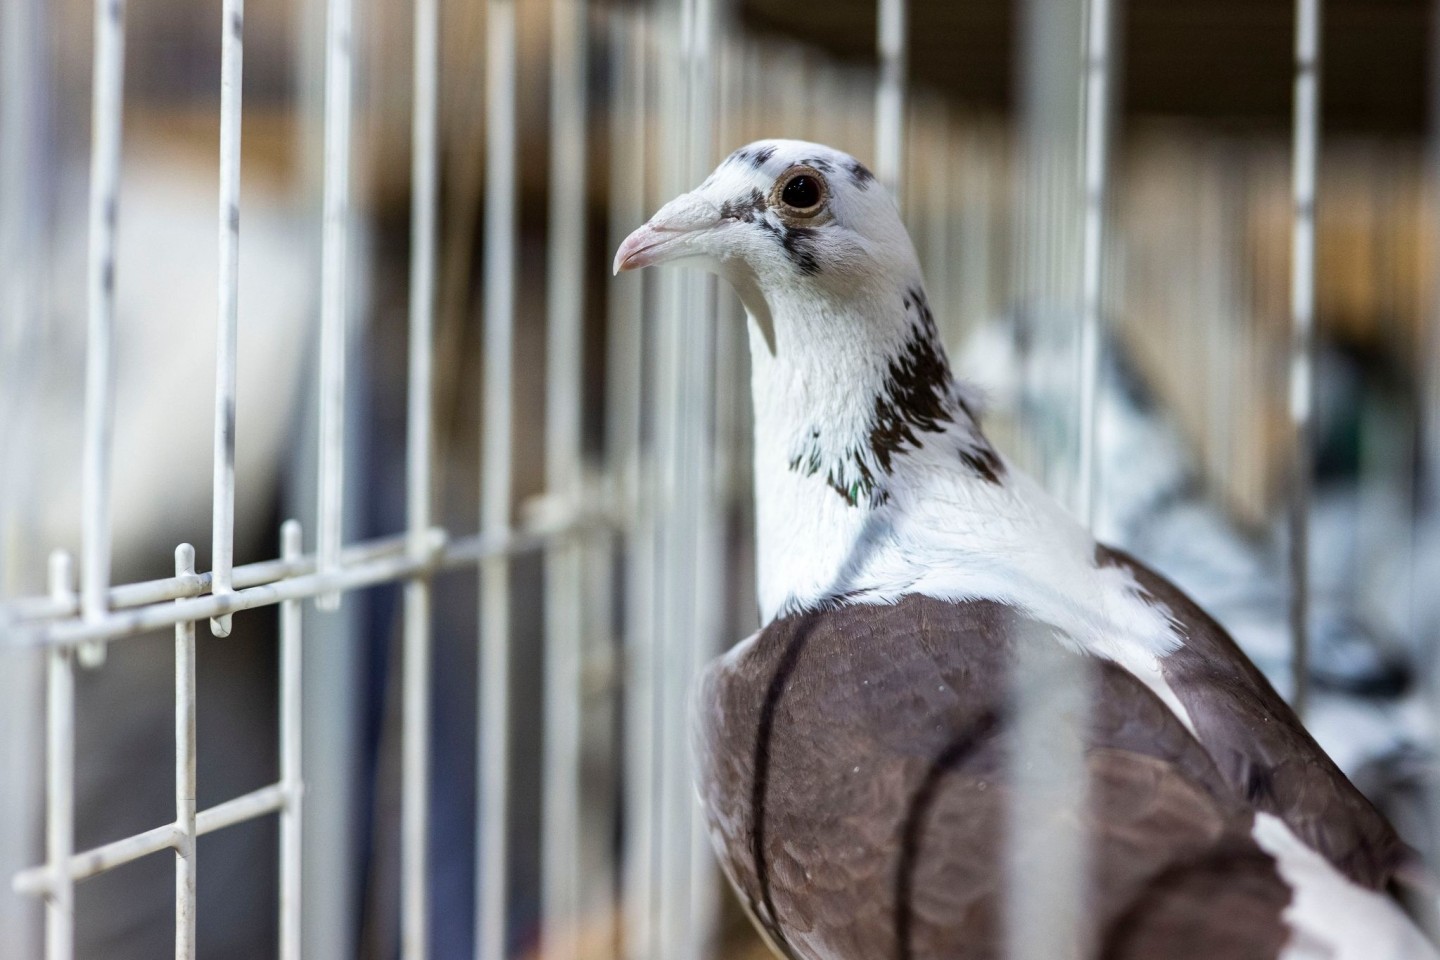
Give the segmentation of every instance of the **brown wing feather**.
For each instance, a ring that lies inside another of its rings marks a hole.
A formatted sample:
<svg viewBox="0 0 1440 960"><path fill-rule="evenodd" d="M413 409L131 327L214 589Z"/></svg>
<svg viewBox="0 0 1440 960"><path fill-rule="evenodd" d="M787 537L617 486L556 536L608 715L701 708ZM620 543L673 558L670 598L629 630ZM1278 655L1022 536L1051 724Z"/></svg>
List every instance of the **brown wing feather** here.
<svg viewBox="0 0 1440 960"><path fill-rule="evenodd" d="M1124 552L1101 547L1097 560L1129 569L1146 595L1167 608L1183 632L1184 646L1161 662L1164 675L1190 716L1199 739L1231 788L1261 811L1275 814L1286 822L1294 832L1356 882L1373 889L1384 888L1409 852L1389 823L1355 787L1315 741L1290 708L1224 630L1176 586Z"/></svg>
<svg viewBox="0 0 1440 960"><path fill-rule="evenodd" d="M1005 761L1009 735L1005 675L1019 637L1037 627L1004 605L910 597L892 607L855 606L789 618L770 625L750 646L713 665L701 684L697 731L702 793L725 871L780 954L810 960L951 960L1003 956L1003 836L1011 795ZM1096 705L1085 740L1091 799L1083 808L1053 812L1090 831L1092 871L1088 915L1094 923L1075 956L1116 958L1167 957L1272 958L1285 938L1279 915L1290 895L1270 860L1250 839L1251 813L1173 714L1139 682L1119 668L1076 656L1073 668L1095 671ZM1236 886L1219 899L1214 888L1233 872Z"/></svg>

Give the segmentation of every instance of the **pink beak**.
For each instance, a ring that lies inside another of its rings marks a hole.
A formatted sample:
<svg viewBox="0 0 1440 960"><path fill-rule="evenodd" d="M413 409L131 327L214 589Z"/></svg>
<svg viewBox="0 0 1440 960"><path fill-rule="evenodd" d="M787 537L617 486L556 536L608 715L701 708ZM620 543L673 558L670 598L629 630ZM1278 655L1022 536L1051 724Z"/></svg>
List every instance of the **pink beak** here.
<svg viewBox="0 0 1440 960"><path fill-rule="evenodd" d="M680 196L668 203L647 222L629 235L618 248L613 265L614 274L654 265L689 256L703 255L707 252L700 241L709 230L720 223L719 211L712 202L694 193Z"/></svg>

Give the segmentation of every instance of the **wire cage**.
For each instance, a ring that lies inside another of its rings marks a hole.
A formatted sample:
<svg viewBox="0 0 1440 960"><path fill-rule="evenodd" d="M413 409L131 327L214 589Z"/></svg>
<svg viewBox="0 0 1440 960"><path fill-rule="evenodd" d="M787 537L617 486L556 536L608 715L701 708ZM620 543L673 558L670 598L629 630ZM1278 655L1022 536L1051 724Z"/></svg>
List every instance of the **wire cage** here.
<svg viewBox="0 0 1440 960"><path fill-rule="evenodd" d="M689 681L703 663L755 628L744 311L713 279L683 273L607 278L608 251L664 201L694 186L732 147L773 134L828 142L868 159L901 204L957 366L991 391L993 434L1100 536L1198 568L1196 594L1232 612L1221 616L1300 708L1312 706L1312 636L1329 628L1330 568L1311 572L1317 452L1317 317L1381 313L1382 338L1407 360L1405 402L1375 409L1351 571L1369 571L1350 598L1422 675L1429 662L1425 488L1434 454L1433 194L1423 152L1358 138L1320 149L1321 0L1294 4L1290 136L1152 126L1116 135L1128 30L1114 0L1016 4L1014 116L966 107L911 75L916 10L905 0L844 7L867 26L858 60L756 29L766 16L712 0L602 4L571 0L417 0L406 8L333 0L287 12L234 0L204 8L212 45L183 65L144 63L155 16L119 0L58 4L5 0L0 98L0 451L0 623L5 649L1 866L14 871L0 956L68 958L103 949L85 914L129 909L77 901L82 882L159 853L174 856L173 954L192 958L208 934L200 838L272 816L279 823L266 876L224 882L266 889L262 934L209 933L235 955L352 956L727 958L760 948L736 940L693 791L686 724ZM173 793L162 817L90 841L92 811L119 802L84 771L126 743L84 731L117 723L161 672L173 679ZM238 680L205 681L203 663L218 643L274 658L247 718L271 739L263 784L210 801L202 699ZM155 72L175 69L220 96L204 113L203 187L156 159L167 143L134 99L155 100ZM1016 956L1052 957L1075 921L1081 854L1058 849L1046 882L1015 885ZM1434 727L1423 691L1365 714L1426 757ZM1353 774L1339 729L1355 719L1343 710L1311 714L1318 735ZM189 216L205 239L123 230L151 209L154 221ZM121 670L125 648L173 631L173 653ZM247 158L272 143L285 143L285 187ZM1140 372L1168 420L1134 405L1121 369ZM1421 798L1393 815L1423 844L1431 805ZM1022 697L1034 734L1069 701ZM265 87L278 59L293 64L293 90ZM155 569L155 545L174 532L173 571ZM258 31L258 82L246 78L244 48ZM1042 804L1067 782L1058 775L1025 798ZM108 671L105 715L84 713ZM1236 598L1236 576L1267 588Z"/></svg>

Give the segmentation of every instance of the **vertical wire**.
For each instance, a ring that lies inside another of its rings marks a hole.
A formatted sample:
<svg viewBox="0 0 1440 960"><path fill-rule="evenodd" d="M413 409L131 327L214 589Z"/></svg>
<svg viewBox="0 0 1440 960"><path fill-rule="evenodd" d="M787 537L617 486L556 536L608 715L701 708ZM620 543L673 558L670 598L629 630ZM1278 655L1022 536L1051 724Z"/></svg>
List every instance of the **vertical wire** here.
<svg viewBox="0 0 1440 960"><path fill-rule="evenodd" d="M1102 297L1104 272L1105 206L1107 200L1109 111L1111 98L1111 0L1088 0L1084 75L1083 174L1084 188L1079 373L1079 446L1077 463L1076 500L1080 521L1087 527L1093 527L1101 479L1097 451L1098 435L1098 393L1105 337Z"/></svg>
<svg viewBox="0 0 1440 960"><path fill-rule="evenodd" d="M546 486L549 497L568 515L580 507L583 273L586 190L585 135L586 32L585 7L577 0L553 0L551 5L550 190L547 262ZM578 946L576 930L580 912L580 767L582 707L581 543L569 536L557 540L545 553L544 742L542 780L542 947L546 958L575 957Z"/></svg>
<svg viewBox="0 0 1440 960"><path fill-rule="evenodd" d="M653 498L646 495L649 474L641 445L645 339L643 310L644 274L631 272L613 279L609 287L607 448L612 456L611 476L618 479L627 525L624 556L625 582L625 780L622 868L625 958L640 960L653 956L651 906L654 901L655 682L653 676L654 549ZM617 248L631 229L645 219L646 119L644 109L649 63L645 20L620 11L611 11L613 99L611 106L611 248Z"/></svg>
<svg viewBox="0 0 1440 960"><path fill-rule="evenodd" d="M1092 683L1088 671L1076 671L1067 657L1040 631L1029 631L1017 646L1016 661L1007 680L1015 707L1014 738L1006 763L1016 787L1006 822L1005 952L1009 960L1044 960L1073 951L1082 934L1090 839L1083 814L1089 787L1083 747L1077 733L1088 728ZM1041 194L1041 204L1029 210L1025 309L1049 312L1054 302L1074 317L1075 293L1093 279L1097 321L1092 330L1098 348L1099 268L1104 158L1103 139L1105 65L1108 10L1095 8L1106 0L1089 0L1089 26L1082 0L1074 0L1067 6L1029 3L1025 71L1027 83L1027 190ZM1077 77L1085 83L1087 97L1084 114L1064 102ZM1085 184L1087 204L1082 211L1072 204L1071 179ZM1041 341L1039 359L1047 364L1057 346ZM1076 226L1082 227L1080 251L1065 243ZM1063 50L1085 51L1084 61L1051 56ZM1033 318L1053 329L1057 321L1043 316ZM1098 349L1085 360L1098 364ZM1050 331L1036 330L1036 340Z"/></svg>
<svg viewBox="0 0 1440 960"><path fill-rule="evenodd" d="M343 527L344 419L347 306L347 272L349 249L351 139L353 68L353 0L328 0L326 34L321 290L320 407L317 556L320 571L333 572L339 564ZM321 594L316 603L322 610L338 609L339 593Z"/></svg>
<svg viewBox="0 0 1440 960"><path fill-rule="evenodd" d="M487 11L486 64L487 129L483 272L485 348L481 525L483 534L501 537L509 530L511 502L513 336L516 263L516 11L515 0L488 0ZM509 562L502 554L481 563L480 684L478 788L476 949L479 960L504 960L506 938L507 791L509 722Z"/></svg>
<svg viewBox="0 0 1440 960"><path fill-rule="evenodd" d="M1289 521L1290 624L1292 640L1292 705L1303 718L1308 692L1308 612L1309 590L1308 565L1310 477L1313 452L1312 424L1315 300L1315 227L1319 126L1320 0L1296 0L1295 67L1293 129L1293 190L1294 218L1292 228L1290 363L1289 376L1289 411L1292 440Z"/></svg>
<svg viewBox="0 0 1440 960"><path fill-rule="evenodd" d="M280 897L279 960L301 960L302 805L302 601L286 600L280 604L280 770L285 803L280 813ZM281 557L288 564L297 563L303 556L302 533L299 521L290 518L281 526Z"/></svg>
<svg viewBox="0 0 1440 960"><path fill-rule="evenodd" d="M175 922L175 960L193 960L196 952L196 848L196 653L194 620L175 624L175 797L178 840L175 859L176 909ZM181 577L195 574L195 551L192 545L184 542L175 548L175 575Z"/></svg>
<svg viewBox="0 0 1440 960"><path fill-rule="evenodd" d="M438 158L438 0L416 0L414 11L412 154L411 256L410 264L406 476L408 551L417 559L426 553L431 514L433 360ZM402 811L402 956L408 960L421 960L428 955L428 868L431 714L431 583L427 576L407 580L404 593L404 661Z"/></svg>
<svg viewBox="0 0 1440 960"><path fill-rule="evenodd" d="M686 642L676 610L693 586L678 568L681 558L677 540L679 509L674 500L681 481L677 473L680 406L680 323L686 308L683 275L661 273L656 279L653 438L656 557L651 681L655 686L655 715L649 720L656 729L656 818L651 827L656 836L652 849L654 868L652 956L679 958L674 930L685 923L689 892L682 891L684 865L676 866L676 852L688 848L688 831L678 833L674 800L673 707L670 689L677 683L675 662ZM680 10L660 10L654 47L659 61L656 82L657 125L668 142L659 143L657 182L666 199L684 190L683 170L674 140L683 130L678 47ZM673 644L661 639L683 638Z"/></svg>
<svg viewBox="0 0 1440 960"><path fill-rule="evenodd" d="M703 581L702 553L704 549L708 437L714 402L709 345L714 332L715 287L712 278L679 273L669 280L660 327L656 457L664 478L659 492L662 514L658 636L683 638L680 642L657 644L661 774L656 916L658 955L685 960L698 956L702 946L708 865L695 856L692 776L685 720L687 713L686 692L696 667L697 654L709 648L715 638L706 634L709 583ZM670 154L664 186L671 197L698 183L713 149L712 56L715 8L711 0L679 0L674 10L673 80L664 92L665 112L681 140Z"/></svg>
<svg viewBox="0 0 1440 960"><path fill-rule="evenodd" d="M37 418L30 413L40 376L40 331L42 323L38 282L44 261L42 160L45 64L42 41L47 6L40 0L15 0L0 6L0 88L6 92L0 99L0 182L7 186L0 194L0 448L7 452L7 463L0 467L0 595L14 582L12 564L21 556L30 523L26 507L33 502L35 483L22 464L32 461Z"/></svg>
<svg viewBox="0 0 1440 960"><path fill-rule="evenodd" d="M1414 489L1411 504L1410 609L1409 618L1414 634L1412 640L1420 663L1428 664L1424 690L1429 706L1429 745L1432 755L1440 749L1440 659L1436 655L1435 641L1424 632L1429 623L1421 619L1420 598L1426 594L1419 583L1421 525L1440 499L1440 424L1440 286L1432 278L1428 301L1421 302L1417 373L1420 418L1416 470L1419 482ZM1435 0L1430 9L1427 61L1428 126L1425 180L1428 187L1430 227L1434 230L1434 219L1440 212L1440 0ZM1426 812L1428 842L1423 852L1432 871L1440 861L1440 781L1433 774L1427 783ZM1425 912L1426 930L1433 940L1440 932L1440 915L1431 910ZM1432 277L1440 276L1440 249L1432 250L1428 265Z"/></svg>
<svg viewBox="0 0 1440 960"><path fill-rule="evenodd" d="M118 216L122 110L125 0L95 0L92 129L88 222L88 257L87 280L88 308L82 492L83 523L81 589L82 612L86 619L99 619L106 614L112 544L110 491L113 430L112 405L114 389L113 355L116 271L116 235Z"/></svg>
<svg viewBox="0 0 1440 960"><path fill-rule="evenodd" d="M877 52L879 57L880 73L876 94L876 175L899 202L900 184L904 171L904 140L905 94L908 53L908 0L878 0Z"/></svg>
<svg viewBox="0 0 1440 960"><path fill-rule="evenodd" d="M73 650L57 646L49 650L47 668L46 769L46 859L50 877L49 893L46 899L45 960L72 960L74 953L74 881L69 864L74 851L74 726L75 722ZM54 551L49 561L49 590L52 600L68 601L73 595L74 585L73 566L70 555L64 551Z"/></svg>
<svg viewBox="0 0 1440 960"><path fill-rule="evenodd" d="M219 174L219 264L214 425L213 435L212 592L217 595L232 593L235 492L236 367L237 348L240 163L244 0L223 0L222 15ZM226 614L210 619L212 635L222 638L230 634L232 615Z"/></svg>

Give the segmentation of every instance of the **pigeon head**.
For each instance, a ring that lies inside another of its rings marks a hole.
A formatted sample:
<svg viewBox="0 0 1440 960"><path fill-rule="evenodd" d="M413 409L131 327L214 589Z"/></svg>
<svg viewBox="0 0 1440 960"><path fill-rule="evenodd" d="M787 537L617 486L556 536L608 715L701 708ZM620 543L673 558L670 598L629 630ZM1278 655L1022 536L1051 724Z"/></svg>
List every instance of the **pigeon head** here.
<svg viewBox="0 0 1440 960"><path fill-rule="evenodd" d="M790 140L760 140L731 153L698 188L671 201L621 244L613 264L616 272L665 263L685 263L715 272L733 284L751 307L754 293L768 299L777 292L797 290L844 292L873 279L918 276L915 255L892 198L859 159L821 144Z"/></svg>
<svg viewBox="0 0 1440 960"><path fill-rule="evenodd" d="M717 273L735 289L748 313L754 426L759 597L765 618L865 588L870 563L886 563L887 519L907 498L924 497L935 476L961 477L960 499L975 503L1002 487L1005 467L980 430L975 396L952 379L914 251L892 196L857 158L823 145L793 140L762 140L735 151L697 188L672 200L622 242L615 259L615 272L668 263L689 264Z"/></svg>

